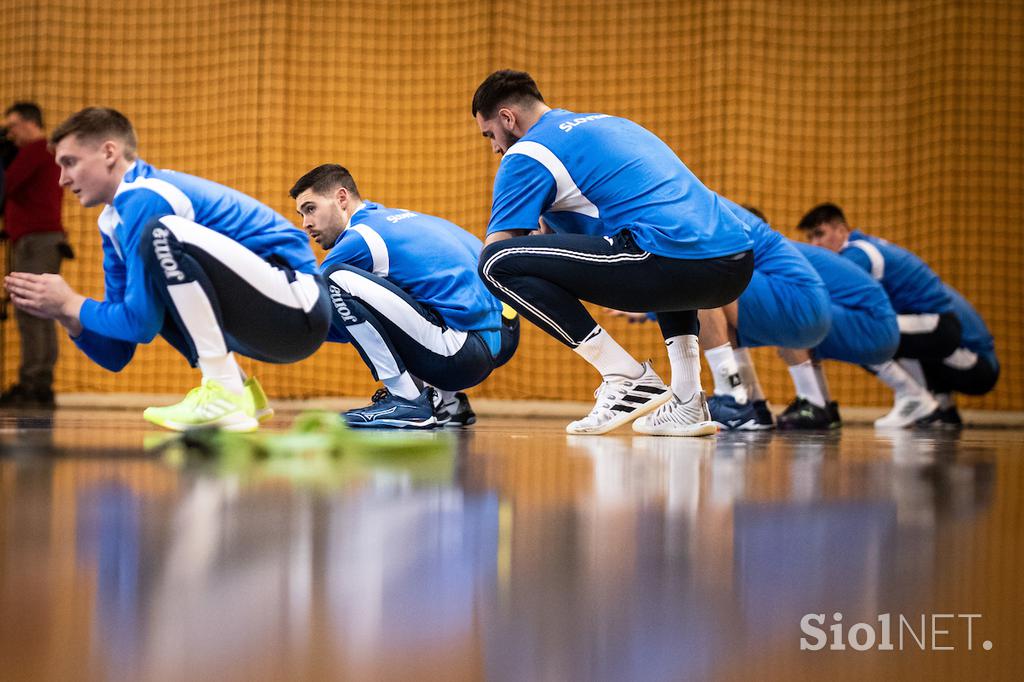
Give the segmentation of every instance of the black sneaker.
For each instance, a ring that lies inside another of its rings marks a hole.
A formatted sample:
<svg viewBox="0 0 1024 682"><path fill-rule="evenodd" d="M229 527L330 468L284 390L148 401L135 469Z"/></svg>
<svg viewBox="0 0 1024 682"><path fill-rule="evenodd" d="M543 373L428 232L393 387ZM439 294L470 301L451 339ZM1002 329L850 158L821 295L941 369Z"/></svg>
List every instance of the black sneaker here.
<svg viewBox="0 0 1024 682"><path fill-rule="evenodd" d="M434 410L437 415L438 425L443 426L464 427L476 423L476 416L469 403L467 394L460 392L456 392L451 400L446 402L441 400Z"/></svg>
<svg viewBox="0 0 1024 682"><path fill-rule="evenodd" d="M807 399L797 397L776 420L777 426L780 430L811 430L830 429L832 420L826 409L812 404Z"/></svg>
<svg viewBox="0 0 1024 682"><path fill-rule="evenodd" d="M14 384L0 395L0 407L21 407L27 399L28 393L26 389L20 384Z"/></svg>
<svg viewBox="0 0 1024 682"><path fill-rule="evenodd" d="M928 428L959 429L963 427L963 422L956 406L954 405L944 409L940 408L915 422L915 426L919 427Z"/></svg>
<svg viewBox="0 0 1024 682"><path fill-rule="evenodd" d="M826 411L830 421L829 428L839 428L842 426L842 422L837 401L829 401L826 406Z"/></svg>
<svg viewBox="0 0 1024 682"><path fill-rule="evenodd" d="M756 423L765 430L774 428L775 423L773 415L766 400L757 400L752 402L756 417Z"/></svg>
<svg viewBox="0 0 1024 682"><path fill-rule="evenodd" d="M55 407L55 396L51 388L37 389L32 389L19 384L14 384L0 395L0 408L25 409L51 409Z"/></svg>

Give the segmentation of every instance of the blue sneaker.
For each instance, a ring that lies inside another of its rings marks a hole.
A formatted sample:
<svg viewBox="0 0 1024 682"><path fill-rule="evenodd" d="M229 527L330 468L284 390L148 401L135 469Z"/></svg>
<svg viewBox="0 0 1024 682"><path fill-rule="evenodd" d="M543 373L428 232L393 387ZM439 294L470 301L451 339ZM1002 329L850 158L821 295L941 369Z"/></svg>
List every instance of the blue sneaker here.
<svg viewBox="0 0 1024 682"><path fill-rule="evenodd" d="M713 395L707 400L712 420L718 425L721 430L730 431L745 430L745 431L770 429L771 425L762 424L758 414L752 403L740 404L731 395Z"/></svg>
<svg viewBox="0 0 1024 682"><path fill-rule="evenodd" d="M371 405L347 411L342 415L349 426L357 428L391 428L424 429L435 428L438 424L435 412L435 390L427 386L415 400L409 400L392 395L386 388L378 389L371 398Z"/></svg>

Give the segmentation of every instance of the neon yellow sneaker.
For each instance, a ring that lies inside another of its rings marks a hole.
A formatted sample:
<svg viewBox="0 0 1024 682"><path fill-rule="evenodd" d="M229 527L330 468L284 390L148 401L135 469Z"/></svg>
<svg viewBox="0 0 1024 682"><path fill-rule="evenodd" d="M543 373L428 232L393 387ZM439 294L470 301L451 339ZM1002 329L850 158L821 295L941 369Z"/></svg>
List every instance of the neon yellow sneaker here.
<svg viewBox="0 0 1024 682"><path fill-rule="evenodd" d="M150 407L145 410L143 416L147 421L174 431L184 431L191 428L213 426L229 431L240 432L254 431L260 426L256 418L251 392L247 391L241 395L234 394L217 381L210 379L204 379L200 386L191 390L182 401L174 405L163 407Z"/></svg>
<svg viewBox="0 0 1024 682"><path fill-rule="evenodd" d="M270 407L268 398L262 387L254 376L249 376L244 383L244 388L251 398L254 409L254 415L257 420L262 423L272 418L275 414L274 409Z"/></svg>

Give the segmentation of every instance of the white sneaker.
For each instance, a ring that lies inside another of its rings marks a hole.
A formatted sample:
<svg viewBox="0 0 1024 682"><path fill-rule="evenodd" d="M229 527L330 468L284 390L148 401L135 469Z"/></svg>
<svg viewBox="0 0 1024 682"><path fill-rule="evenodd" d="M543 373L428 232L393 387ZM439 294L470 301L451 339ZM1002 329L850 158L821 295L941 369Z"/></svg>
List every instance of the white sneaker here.
<svg viewBox="0 0 1024 682"><path fill-rule="evenodd" d="M587 416L566 426L566 431L571 434L592 435L603 434L654 410L672 398L670 387L666 386L648 362L641 363L645 371L638 379L620 379L604 381L595 392L595 406Z"/></svg>
<svg viewBox="0 0 1024 682"><path fill-rule="evenodd" d="M929 393L924 393L899 396L895 398L894 405L891 411L874 422L874 426L880 428L905 428L913 425L917 420L930 415L939 407L938 401Z"/></svg>
<svg viewBox="0 0 1024 682"><path fill-rule="evenodd" d="M673 395L671 399L651 414L635 421L632 429L638 433L663 436L703 436L716 434L719 428L712 420L705 393L702 391L692 396L688 401L683 402Z"/></svg>

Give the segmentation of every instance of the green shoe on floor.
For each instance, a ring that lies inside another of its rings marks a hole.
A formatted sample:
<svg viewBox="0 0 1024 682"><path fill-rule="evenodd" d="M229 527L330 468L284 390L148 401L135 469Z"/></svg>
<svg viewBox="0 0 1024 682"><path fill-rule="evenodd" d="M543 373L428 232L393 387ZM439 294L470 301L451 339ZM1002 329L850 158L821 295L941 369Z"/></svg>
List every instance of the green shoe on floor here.
<svg viewBox="0 0 1024 682"><path fill-rule="evenodd" d="M204 379L200 386L191 390L182 401L174 405L163 407L150 407L145 410L143 416L149 422L174 431L181 431L201 427L215 427L232 432L247 432L256 430L259 426L255 411L251 389L240 395L232 393L216 380Z"/></svg>

